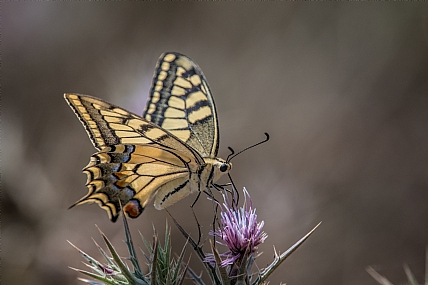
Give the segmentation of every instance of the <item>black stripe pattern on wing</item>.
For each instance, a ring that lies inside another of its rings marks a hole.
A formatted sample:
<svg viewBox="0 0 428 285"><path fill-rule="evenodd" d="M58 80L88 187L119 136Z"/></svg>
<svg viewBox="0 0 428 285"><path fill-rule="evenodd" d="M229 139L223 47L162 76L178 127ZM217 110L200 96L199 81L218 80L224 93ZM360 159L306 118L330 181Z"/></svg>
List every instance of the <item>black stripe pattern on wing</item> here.
<svg viewBox="0 0 428 285"><path fill-rule="evenodd" d="M171 132L190 146L198 151L201 156L214 158L217 154L218 146L218 130L217 117L215 107L208 84L199 66L189 58L183 55L176 53L166 53L160 57L155 72L150 94L143 117L152 122Z"/></svg>

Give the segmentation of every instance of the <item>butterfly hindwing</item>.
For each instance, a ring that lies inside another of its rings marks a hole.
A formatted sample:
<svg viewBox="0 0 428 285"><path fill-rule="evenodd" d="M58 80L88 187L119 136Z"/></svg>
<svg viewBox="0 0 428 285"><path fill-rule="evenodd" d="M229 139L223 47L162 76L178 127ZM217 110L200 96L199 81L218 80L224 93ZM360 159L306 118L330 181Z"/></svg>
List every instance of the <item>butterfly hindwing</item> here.
<svg viewBox="0 0 428 285"><path fill-rule="evenodd" d="M82 171L87 174L87 186L89 190L88 194L76 203L76 205L91 202L95 202L108 211L110 218L115 222L120 212L120 205L122 205L129 216L133 218L137 217L143 210L146 205L153 197L156 193L157 189L166 183L179 179L188 180L190 176L189 165L176 153L172 152L167 148L154 145L118 145L113 147L106 147L102 150L92 155L90 162ZM133 203L129 203L131 199Z"/></svg>
<svg viewBox="0 0 428 285"><path fill-rule="evenodd" d="M164 53L159 60L155 72L149 99L146 106L143 116L146 120L150 121L171 132L201 154L201 156L214 158L217 154L219 141L219 135L216 110L214 102L207 82L200 68L196 63L186 56L178 53Z"/></svg>

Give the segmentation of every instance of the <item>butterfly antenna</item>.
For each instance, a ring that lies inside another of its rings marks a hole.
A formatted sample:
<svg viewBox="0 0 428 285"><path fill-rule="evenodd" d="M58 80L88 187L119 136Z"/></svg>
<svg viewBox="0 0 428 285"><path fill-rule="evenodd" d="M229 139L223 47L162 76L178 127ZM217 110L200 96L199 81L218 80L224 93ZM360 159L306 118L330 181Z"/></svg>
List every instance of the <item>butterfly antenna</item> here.
<svg viewBox="0 0 428 285"><path fill-rule="evenodd" d="M264 143L268 141L269 141L270 137L268 133L266 132L264 133L266 137L263 141L261 141L242 150L237 153L234 153L233 148L232 150L229 146L228 148L233 152L228 156L226 161L229 162L235 157L243 152L248 150L254 147Z"/></svg>
<svg viewBox="0 0 428 285"><path fill-rule="evenodd" d="M231 152L228 156L226 160L228 163L230 161L229 158L234 155L235 152L229 145L228 148Z"/></svg>

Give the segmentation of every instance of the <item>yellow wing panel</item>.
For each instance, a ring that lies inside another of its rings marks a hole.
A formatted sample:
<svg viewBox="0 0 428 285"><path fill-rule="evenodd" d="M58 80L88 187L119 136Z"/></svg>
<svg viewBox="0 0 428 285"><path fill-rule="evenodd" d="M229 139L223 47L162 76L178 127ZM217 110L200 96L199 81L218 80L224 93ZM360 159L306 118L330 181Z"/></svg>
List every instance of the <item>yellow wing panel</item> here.
<svg viewBox="0 0 428 285"><path fill-rule="evenodd" d="M208 84L199 66L187 56L177 53L164 53L159 60L155 72L149 99L145 110L143 114L144 118L169 131L193 148L198 151L201 156L213 158L217 155L219 139L217 117L215 106Z"/></svg>

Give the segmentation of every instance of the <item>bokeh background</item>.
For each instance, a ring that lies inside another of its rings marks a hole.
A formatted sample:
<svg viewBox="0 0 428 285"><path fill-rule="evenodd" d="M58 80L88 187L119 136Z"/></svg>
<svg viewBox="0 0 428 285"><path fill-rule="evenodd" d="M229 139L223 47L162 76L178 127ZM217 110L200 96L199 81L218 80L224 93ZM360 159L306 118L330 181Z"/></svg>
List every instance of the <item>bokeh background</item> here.
<svg viewBox="0 0 428 285"><path fill-rule="evenodd" d="M271 284L377 284L364 269L370 265L396 284L406 281L402 265L407 263L421 283L424 275L425 249L428 244L428 3L372 3L244 2L201 3L193 2L14 1L1 3L1 151L2 197L1 202L2 248L2 284L82 284L76 277L83 277L67 267L85 268L81 257L65 240L70 241L96 258L102 258L90 237L102 243L95 223L104 231L122 254L126 256L122 223L111 224L105 212L93 204L66 209L86 193L85 175L81 173L94 149L81 125L64 100L63 93L72 92L92 95L121 106L137 114L143 111L157 58L165 51L176 51L188 55L200 65L210 84L216 102L221 132L220 158L228 155L227 145L239 150L264 138L263 131L272 135L269 142L235 158L232 175L237 185L248 189L269 237L259 249L263 253L257 260L257 267L264 268L273 258L273 246L283 252L319 222L324 222L310 239L290 257L270 279ZM136 244L141 245L138 230L150 240L154 225L162 237L167 214L149 207L141 217L130 222ZM190 232L197 233L190 207L195 195L171 207L170 212ZM194 207L206 239L213 215L211 203L204 198ZM175 251L179 252L185 239L172 227ZM191 265L198 269L198 260L194 257Z"/></svg>

